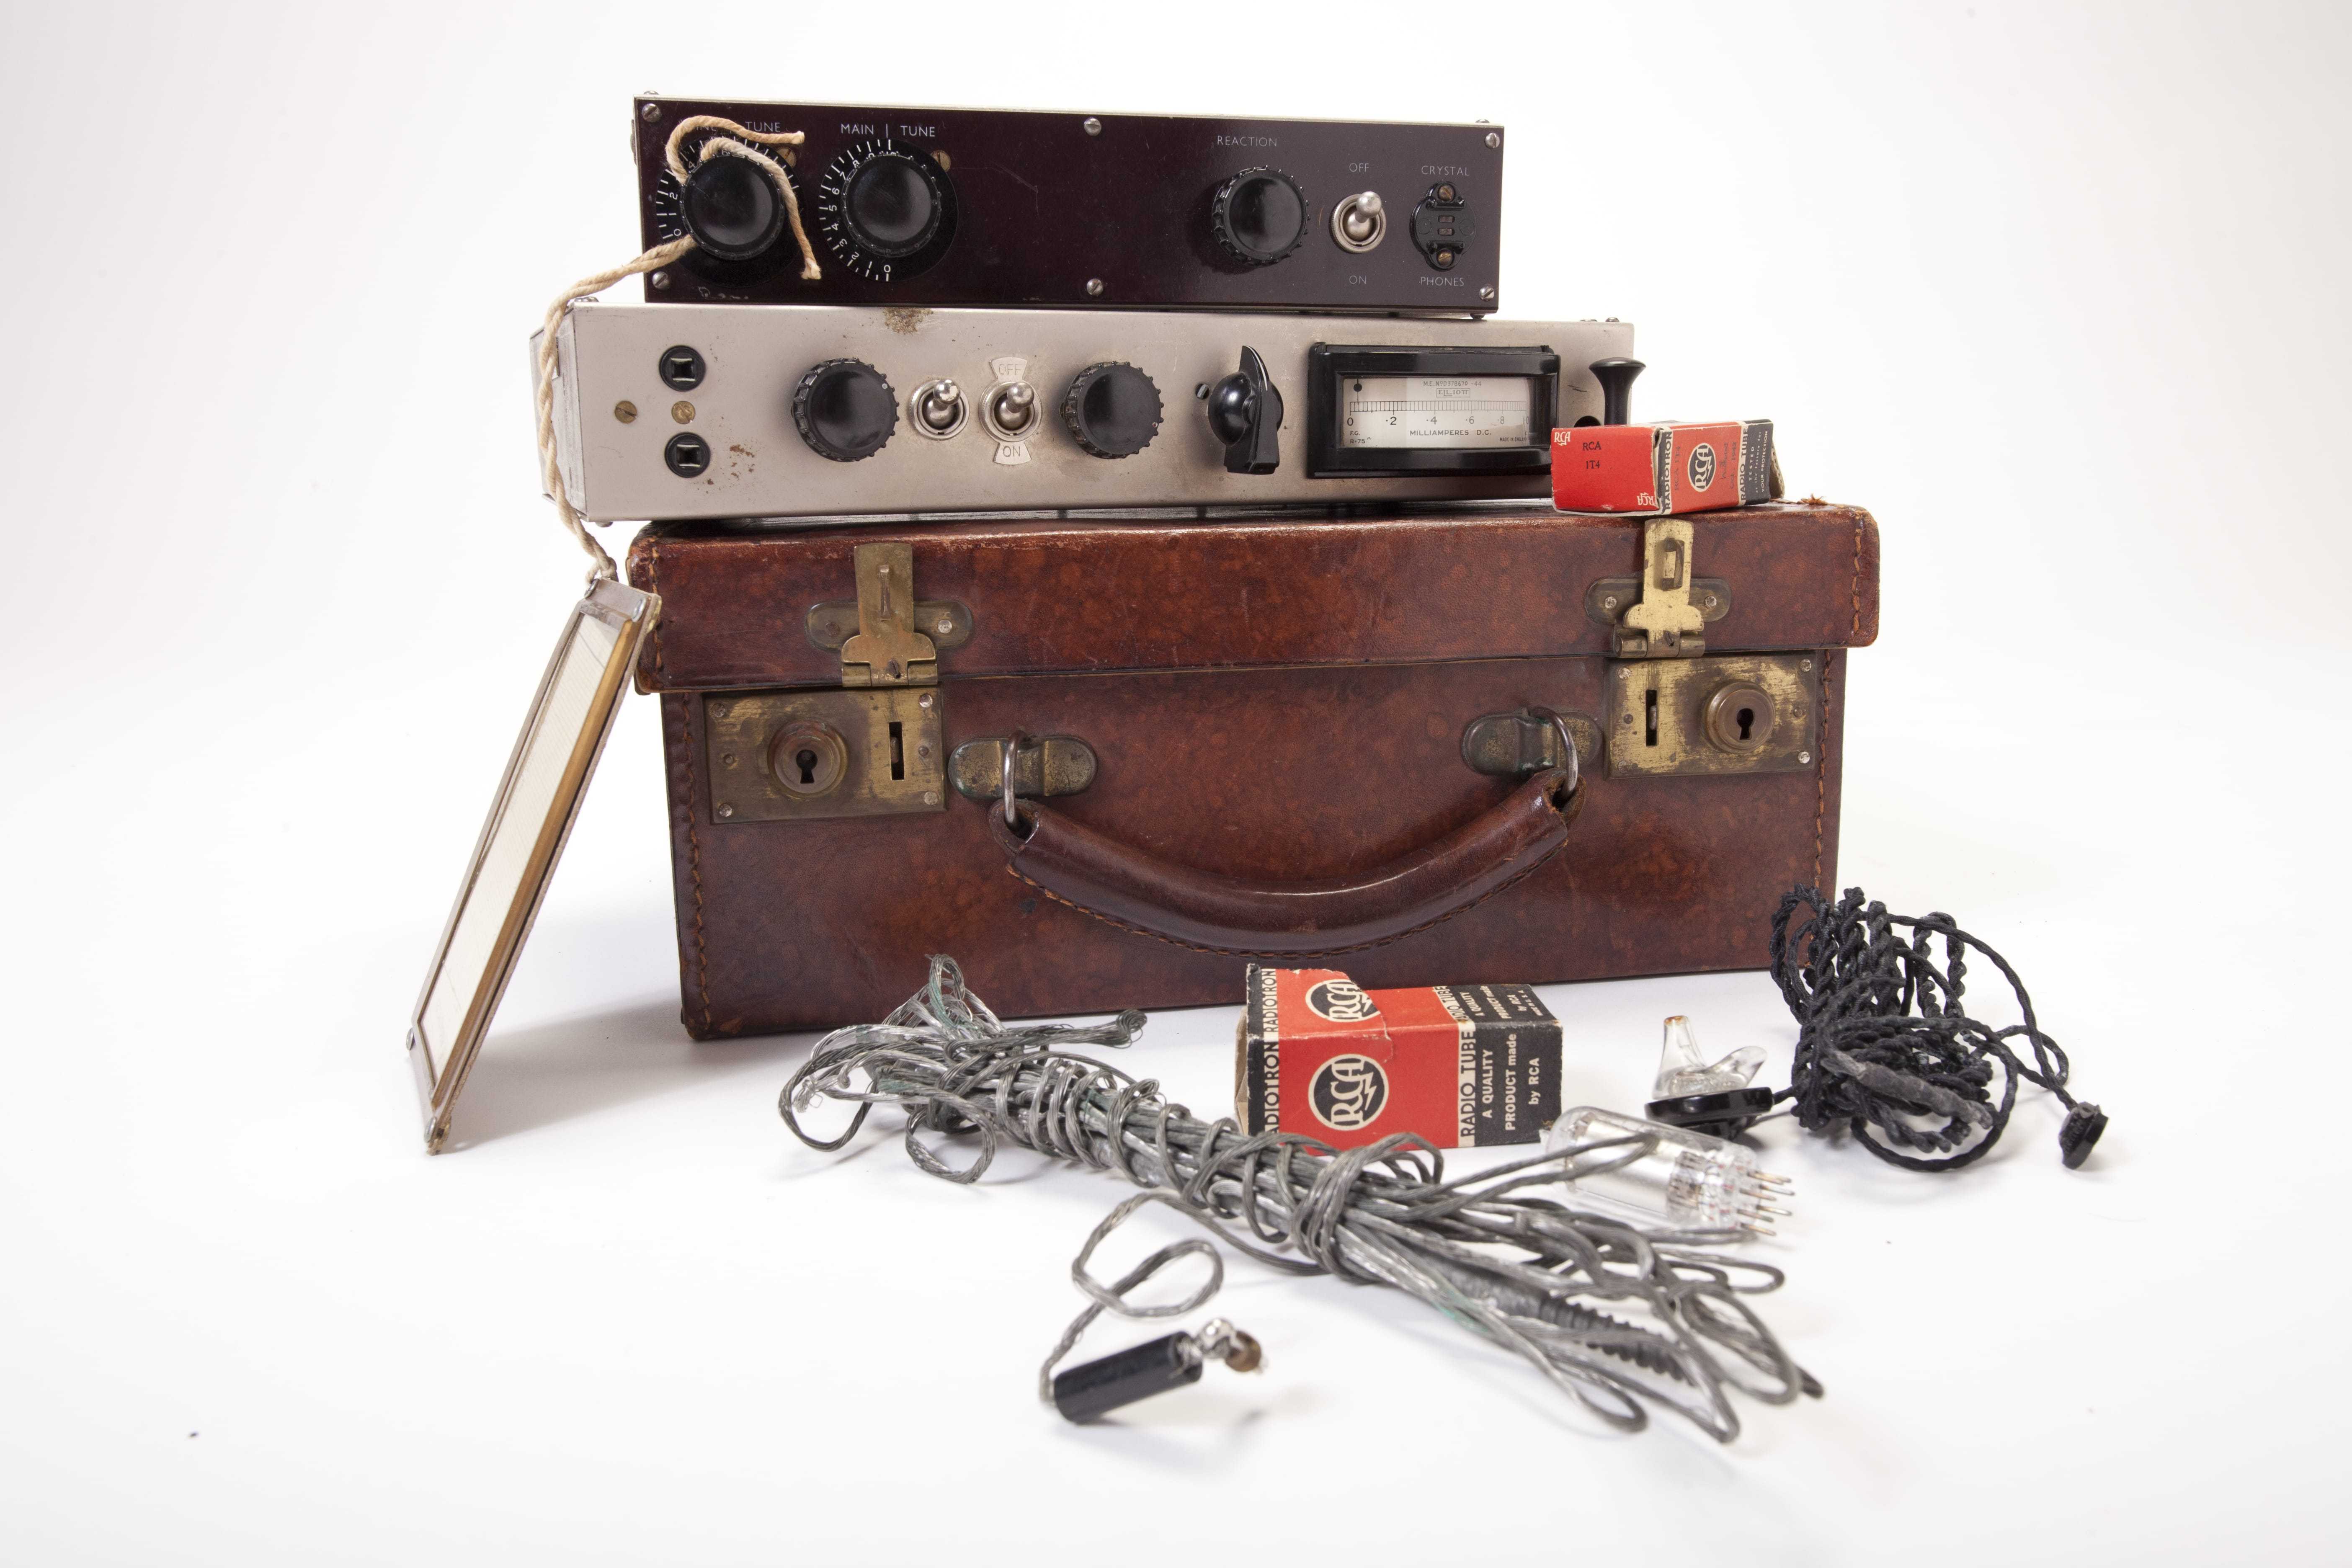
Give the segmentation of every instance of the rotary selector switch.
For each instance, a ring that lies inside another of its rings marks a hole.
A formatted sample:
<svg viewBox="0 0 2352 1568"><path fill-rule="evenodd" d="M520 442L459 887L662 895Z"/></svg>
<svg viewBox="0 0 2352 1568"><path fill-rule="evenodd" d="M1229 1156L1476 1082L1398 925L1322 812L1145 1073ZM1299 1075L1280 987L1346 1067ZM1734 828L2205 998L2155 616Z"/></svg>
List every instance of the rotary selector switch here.
<svg viewBox="0 0 2352 1568"><path fill-rule="evenodd" d="M861 142L832 160L818 181L814 204L819 231L842 264L864 278L883 282L912 277L932 266L944 253L954 234L955 203L951 182L932 153L885 138Z"/></svg>
<svg viewBox="0 0 2352 1568"><path fill-rule="evenodd" d="M1129 364L1113 362L1092 364L1073 379L1065 396L1062 412L1066 425L1081 447L1096 458L1124 458L1141 451L1152 441L1161 421L1162 406L1159 390L1147 374Z"/></svg>
<svg viewBox="0 0 2352 1568"><path fill-rule="evenodd" d="M1285 416L1284 400L1272 381L1261 354L1245 344L1240 351L1239 369L1211 385L1206 397L1208 424L1213 436L1225 447L1224 463L1229 473L1262 475L1277 471L1279 460L1278 433Z"/></svg>
<svg viewBox="0 0 2352 1568"><path fill-rule="evenodd" d="M1212 232L1217 243L1229 258L1245 266L1261 267L1277 263L1297 247L1307 230L1307 202L1301 189L1288 175L1267 166L1241 171L1218 188L1211 199Z"/></svg>
<svg viewBox="0 0 2352 1568"><path fill-rule="evenodd" d="M854 359L836 359L817 363L802 377L793 396L793 416L797 431L811 449L832 461L853 462L870 457L889 441L898 423L898 400L888 383L873 366Z"/></svg>

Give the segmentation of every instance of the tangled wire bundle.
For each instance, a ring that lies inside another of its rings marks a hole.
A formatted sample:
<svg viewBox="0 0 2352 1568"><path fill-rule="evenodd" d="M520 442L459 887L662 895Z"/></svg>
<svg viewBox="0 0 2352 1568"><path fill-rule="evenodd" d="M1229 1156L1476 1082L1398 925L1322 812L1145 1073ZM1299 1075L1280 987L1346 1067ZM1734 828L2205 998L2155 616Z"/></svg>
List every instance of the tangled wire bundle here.
<svg viewBox="0 0 2352 1568"><path fill-rule="evenodd" d="M1724 1442L1739 1432L1730 1388L1773 1405L1820 1392L1743 1300L1780 1285L1780 1270L1708 1250L1734 1232L1644 1232L1530 1192L1633 1162L1647 1150L1642 1138L1600 1140L1518 1161L1468 1180L1445 1181L1441 1155L1422 1138L1401 1134L1345 1152L1296 1133L1244 1134L1234 1121L1203 1121L1144 1081L1065 1047L1127 1046L1146 1021L1132 1010L1104 1025L1004 1026L966 987L953 961L935 956L927 986L880 1023L828 1034L785 1088L779 1109L795 1135L820 1151L846 1145L877 1101L907 1112L906 1149L918 1167L950 1182L976 1182L1005 1142L1114 1173L1160 1195L1240 1251L1280 1269L1397 1287L1521 1356L1613 1427L1640 1431L1653 1405L1680 1414ZM800 1119L821 1097L856 1104L846 1129L829 1138L808 1131ZM976 1139L969 1163L948 1164L918 1134Z"/></svg>
<svg viewBox="0 0 2352 1568"><path fill-rule="evenodd" d="M1771 971L1801 1027L1789 1091L1794 1116L1809 1132L1847 1130L1877 1157L1910 1170L1942 1171L1967 1165L1993 1148L2011 1118L2021 1077L2049 1089L2070 1110L2059 1135L2065 1165L2079 1167L2108 1121L2097 1105L2078 1102L2066 1089L2071 1067L2063 1051L2038 1026L2032 1002L2016 973L2000 954L1940 912L1916 919L1895 915L1852 888L1833 908L1817 889L1800 886L1783 898L1772 920ZM2022 1022L1998 1029L1961 1011L1968 952L1973 948L2010 982ZM2031 1047L2032 1064L2021 1059L2013 1041Z"/></svg>

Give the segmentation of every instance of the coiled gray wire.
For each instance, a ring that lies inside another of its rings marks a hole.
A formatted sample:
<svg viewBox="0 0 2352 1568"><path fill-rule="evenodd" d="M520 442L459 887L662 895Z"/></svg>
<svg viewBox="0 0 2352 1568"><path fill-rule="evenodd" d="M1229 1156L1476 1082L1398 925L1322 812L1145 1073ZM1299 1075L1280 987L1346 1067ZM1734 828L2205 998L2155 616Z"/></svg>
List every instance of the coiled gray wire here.
<svg viewBox="0 0 2352 1568"><path fill-rule="evenodd" d="M905 1148L919 1168L951 1183L977 1182L1005 1142L1118 1174L1138 1186L1167 1192L1174 1205L1236 1249L1276 1268L1399 1288L1523 1358L1607 1424L1628 1432L1644 1428L1652 1405L1676 1413L1726 1443L1740 1429L1729 1389L1775 1405L1819 1391L1744 1300L1780 1285L1780 1270L1711 1250L1738 1237L1731 1231L1644 1231L1535 1193L1633 1161L1647 1150L1641 1139L1603 1139L1513 1162L1465 1181L1445 1181L1442 1155L1420 1137L1402 1134L1345 1152L1294 1133L1245 1134L1231 1118L1205 1122L1143 1081L1066 1047L1128 1046L1147 1020L1130 1010L1104 1024L1004 1026L967 987L951 958L934 956L927 985L879 1024L834 1030L784 1088L779 1109L794 1135L816 1150L838 1150L857 1134L877 1102L906 1111ZM826 1138L800 1120L821 1098L856 1105L846 1128ZM976 1138L969 1163L948 1164L918 1134Z"/></svg>

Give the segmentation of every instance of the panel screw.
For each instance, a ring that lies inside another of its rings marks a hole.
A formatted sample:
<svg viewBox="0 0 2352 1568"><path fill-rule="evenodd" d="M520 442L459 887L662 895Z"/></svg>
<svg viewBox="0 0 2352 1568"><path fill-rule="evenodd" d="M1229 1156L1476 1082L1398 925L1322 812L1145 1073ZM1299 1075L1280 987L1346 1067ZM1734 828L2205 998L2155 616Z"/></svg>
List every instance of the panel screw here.
<svg viewBox="0 0 2352 1568"><path fill-rule="evenodd" d="M730 769L738 766L737 754L731 752L723 753L722 760L723 765Z"/></svg>
<svg viewBox="0 0 2352 1568"><path fill-rule="evenodd" d="M670 279L666 270L656 270L650 275L649 282L656 289L667 289L670 285Z"/></svg>
<svg viewBox="0 0 2352 1568"><path fill-rule="evenodd" d="M1099 297L1104 293L1105 285L1102 279L1097 278L1088 279L1086 285L1086 291L1091 297Z"/></svg>
<svg viewBox="0 0 2352 1568"><path fill-rule="evenodd" d="M929 759L931 754L931 749L928 744L918 746L918 755L919 759Z"/></svg>
<svg viewBox="0 0 2352 1568"><path fill-rule="evenodd" d="M1482 286L1479 292L1481 300L1492 301L1496 296L1496 289L1491 286Z"/></svg>
<svg viewBox="0 0 2352 1568"><path fill-rule="evenodd" d="M1708 594L1703 600L1704 606L1711 609L1717 607L1719 600L1716 595Z"/></svg>
<svg viewBox="0 0 2352 1568"><path fill-rule="evenodd" d="M1607 610L1613 610L1618 606L1619 601L1618 597L1614 595L1605 595L1602 600L1602 607Z"/></svg>
<svg viewBox="0 0 2352 1568"><path fill-rule="evenodd" d="M1631 680L1631 669L1626 668L1621 668L1618 678L1622 680Z"/></svg>
<svg viewBox="0 0 2352 1568"><path fill-rule="evenodd" d="M734 814L735 809L731 803L721 802L716 805L716 815L722 819L730 818Z"/></svg>
<svg viewBox="0 0 2352 1568"><path fill-rule="evenodd" d="M918 698L919 707L927 710L931 709L934 705L934 694L928 692L924 692Z"/></svg>
<svg viewBox="0 0 2352 1568"><path fill-rule="evenodd" d="M1630 726L1633 721L1633 717L1630 713L1621 714L1621 725Z"/></svg>
<svg viewBox="0 0 2352 1568"><path fill-rule="evenodd" d="M935 791L926 791L923 797L924 804L928 805L936 805L940 804L940 794Z"/></svg>
<svg viewBox="0 0 2352 1568"><path fill-rule="evenodd" d="M626 400L617 402L614 408L614 416L617 421L625 424L633 422L637 416L637 410L634 403Z"/></svg>
<svg viewBox="0 0 2352 1568"><path fill-rule="evenodd" d="M1812 758L1810 752L1800 752L1798 759L1801 764L1811 764Z"/></svg>
<svg viewBox="0 0 2352 1568"><path fill-rule="evenodd" d="M1082 122L1082 129L1088 137L1098 136L1102 130L1102 123L1098 118L1088 116Z"/></svg>
<svg viewBox="0 0 2352 1568"><path fill-rule="evenodd" d="M694 419L696 413L695 405L688 401L680 400L673 405L671 414L674 421L681 425L688 424Z"/></svg>
<svg viewBox="0 0 2352 1568"><path fill-rule="evenodd" d="M640 112L641 119L648 122L656 122L661 119L662 111L658 105L652 103L646 103L641 106Z"/></svg>
<svg viewBox="0 0 2352 1568"><path fill-rule="evenodd" d="M731 704L724 701L711 703L709 710L710 717L717 719L728 718L731 710Z"/></svg>
<svg viewBox="0 0 2352 1568"><path fill-rule="evenodd" d="M413 1030L406 1035L406 1048L413 1051L417 1047L417 1037Z"/></svg>
<svg viewBox="0 0 2352 1568"><path fill-rule="evenodd" d="M1801 659L1801 669L1808 673L1813 668L1813 662L1811 658Z"/></svg>
<svg viewBox="0 0 2352 1568"><path fill-rule="evenodd" d="M946 636L951 633L955 627L951 619L942 618L935 624L935 630L938 635Z"/></svg>
<svg viewBox="0 0 2352 1568"><path fill-rule="evenodd" d="M1499 148L1501 138L1498 132L1489 131L1485 137L1486 145L1492 149Z"/></svg>

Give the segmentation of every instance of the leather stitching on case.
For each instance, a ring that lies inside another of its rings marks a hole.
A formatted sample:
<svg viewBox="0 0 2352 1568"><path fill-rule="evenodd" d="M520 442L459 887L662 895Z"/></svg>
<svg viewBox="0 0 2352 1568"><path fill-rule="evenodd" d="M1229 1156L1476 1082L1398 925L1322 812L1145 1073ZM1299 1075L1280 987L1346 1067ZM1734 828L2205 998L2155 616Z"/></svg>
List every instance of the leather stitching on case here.
<svg viewBox="0 0 2352 1568"><path fill-rule="evenodd" d="M1860 594L1864 544L1864 528L1861 517L1855 519L1852 591L1852 604L1853 615L1849 646L1861 646L1860 628L1862 607Z"/></svg>
<svg viewBox="0 0 2352 1568"><path fill-rule="evenodd" d="M1471 911L1521 882L1555 858L1567 847L1565 837L1561 842L1487 893L1402 931L1376 940L1326 949L1276 952L1240 947L1216 947L1193 943L1165 935L1103 913L1055 893L1008 864L1007 872L1052 900L1116 928L1192 952L1217 955L1275 958L1320 957L1356 952L1385 946L1415 935ZM1581 811L1585 795L1580 785L1563 812L1566 826L1571 826Z"/></svg>

